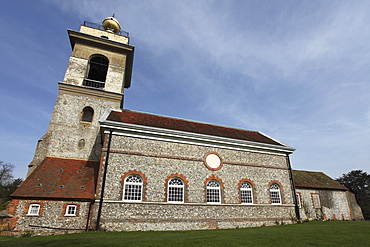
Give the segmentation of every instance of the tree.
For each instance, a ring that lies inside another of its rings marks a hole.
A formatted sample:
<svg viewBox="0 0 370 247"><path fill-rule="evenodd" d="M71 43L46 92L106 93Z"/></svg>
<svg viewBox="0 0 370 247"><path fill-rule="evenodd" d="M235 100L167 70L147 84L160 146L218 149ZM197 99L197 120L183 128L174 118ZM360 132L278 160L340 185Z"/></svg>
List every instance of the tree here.
<svg viewBox="0 0 370 247"><path fill-rule="evenodd" d="M5 163L2 161L0 161L0 210L4 210L10 200L10 196L19 186L23 181L23 179L19 178L15 179L13 176L14 165L9 163Z"/></svg>
<svg viewBox="0 0 370 247"><path fill-rule="evenodd" d="M337 179L337 181L349 189L355 196L358 204L361 208L365 219L369 220L370 218L370 174L367 173L361 170L355 170L343 175Z"/></svg>

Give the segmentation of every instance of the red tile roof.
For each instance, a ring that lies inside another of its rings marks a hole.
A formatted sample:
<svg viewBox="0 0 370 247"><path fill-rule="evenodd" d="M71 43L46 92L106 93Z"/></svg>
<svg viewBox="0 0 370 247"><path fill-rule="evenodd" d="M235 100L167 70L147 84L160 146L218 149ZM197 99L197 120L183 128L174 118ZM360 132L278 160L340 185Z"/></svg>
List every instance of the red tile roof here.
<svg viewBox="0 0 370 247"><path fill-rule="evenodd" d="M317 172L303 171L293 170L293 175L294 183L296 187L305 188L327 189L342 190L347 190L349 189L345 187L325 174L321 172Z"/></svg>
<svg viewBox="0 0 370 247"><path fill-rule="evenodd" d="M107 120L117 122L160 128L181 131L201 134L236 139L254 142L276 145L283 146L282 144L260 133L261 132L233 128L205 123L198 122L175 118L133 111L123 109L122 112L112 111L107 118Z"/></svg>
<svg viewBox="0 0 370 247"><path fill-rule="evenodd" d="M84 160L69 159L50 157L46 157L43 161L27 178L21 185L12 195L13 198L57 198L66 199L87 200L91 200L95 199L95 188L98 175L99 162L88 161Z"/></svg>

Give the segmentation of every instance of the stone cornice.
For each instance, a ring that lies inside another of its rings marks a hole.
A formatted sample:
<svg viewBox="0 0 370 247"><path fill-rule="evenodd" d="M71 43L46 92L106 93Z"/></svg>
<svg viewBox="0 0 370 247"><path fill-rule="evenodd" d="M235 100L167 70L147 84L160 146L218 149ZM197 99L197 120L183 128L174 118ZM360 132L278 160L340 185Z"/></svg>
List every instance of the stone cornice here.
<svg viewBox="0 0 370 247"><path fill-rule="evenodd" d="M105 91L101 89L82 86L80 86L69 84L62 82L58 82L59 88L59 92L65 94L77 95L78 96L93 97L99 99L107 100L115 102L121 102L123 98L123 94L121 93L111 92Z"/></svg>
<svg viewBox="0 0 370 247"><path fill-rule="evenodd" d="M118 49L122 51L127 51L131 52L134 50L134 46L119 42L110 40L109 39L105 39L81 32L68 29L69 30L67 30L71 40L71 44L73 48L76 39L79 39L81 43L82 41L87 42L92 42L99 45L109 47L112 49Z"/></svg>

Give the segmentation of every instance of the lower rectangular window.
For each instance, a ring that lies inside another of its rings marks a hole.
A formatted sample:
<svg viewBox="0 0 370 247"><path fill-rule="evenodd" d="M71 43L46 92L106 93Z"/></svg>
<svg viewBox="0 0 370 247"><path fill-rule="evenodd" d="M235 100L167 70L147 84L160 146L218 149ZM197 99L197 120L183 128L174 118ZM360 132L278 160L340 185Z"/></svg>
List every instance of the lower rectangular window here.
<svg viewBox="0 0 370 247"><path fill-rule="evenodd" d="M241 190L241 203L247 204L251 204L253 203L252 196L252 192L248 190Z"/></svg>
<svg viewBox="0 0 370 247"><path fill-rule="evenodd" d="M280 193L277 191L272 191L270 192L271 198L272 205L273 204L280 204L281 202L280 197Z"/></svg>
<svg viewBox="0 0 370 247"><path fill-rule="evenodd" d="M183 193L184 195L183 188L181 187L169 187L168 200L168 202L183 202Z"/></svg>
<svg viewBox="0 0 370 247"><path fill-rule="evenodd" d="M320 208L321 206L320 197L319 199L319 194L311 194L312 198L313 206L315 208Z"/></svg>
<svg viewBox="0 0 370 247"><path fill-rule="evenodd" d="M296 193L296 199L298 207L301 208L302 204L301 206L300 194L298 193Z"/></svg>
<svg viewBox="0 0 370 247"><path fill-rule="evenodd" d="M67 205L66 212L65 211L65 216L76 216L77 208L77 206L75 205Z"/></svg>
<svg viewBox="0 0 370 247"><path fill-rule="evenodd" d="M129 201L141 201L142 196L141 194L142 190L142 186L140 185L131 184L127 184L125 188L124 195L124 200Z"/></svg>
<svg viewBox="0 0 370 247"><path fill-rule="evenodd" d="M29 209L27 215L29 215L38 216L39 215L40 205L41 204L30 204Z"/></svg>
<svg viewBox="0 0 370 247"><path fill-rule="evenodd" d="M207 203L220 203L220 191L217 187L217 189L207 189Z"/></svg>

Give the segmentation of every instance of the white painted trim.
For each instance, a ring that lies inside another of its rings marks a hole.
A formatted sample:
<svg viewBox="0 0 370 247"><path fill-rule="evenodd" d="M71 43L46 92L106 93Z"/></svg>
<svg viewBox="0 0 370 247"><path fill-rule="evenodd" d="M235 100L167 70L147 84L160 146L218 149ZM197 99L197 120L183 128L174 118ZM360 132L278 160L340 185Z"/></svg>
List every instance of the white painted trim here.
<svg viewBox="0 0 370 247"><path fill-rule="evenodd" d="M139 175L134 173L130 173L125 179L123 186L123 192L122 201L125 202L141 202L143 197L143 188L144 184L143 180L145 180ZM126 195L126 186L128 186L129 185L140 185L140 200L124 199ZM127 180L129 176L131 176L132 175L136 175L134 176L140 177L141 181L140 183L136 182L125 181Z"/></svg>
<svg viewBox="0 0 370 247"><path fill-rule="evenodd" d="M178 177L173 177L170 179L169 180L167 184L167 202L170 203L180 204L184 203L185 195L185 184L183 180L184 179L182 179ZM170 186L172 188L182 188L182 201L169 201L170 190ZM177 179L181 180L183 184L181 185L172 185L168 184L170 183L172 179Z"/></svg>
<svg viewBox="0 0 370 247"><path fill-rule="evenodd" d="M104 200L103 203L110 203L129 204L151 204L170 205L174 205L178 206L183 205L205 206L233 206L252 207L256 207L260 206L265 207L293 207L296 205L292 204L237 204L223 203L219 204L199 203L179 203L159 202L135 202L129 201L131 202L127 202L120 200ZM95 200L96 203L99 203L99 200Z"/></svg>
<svg viewBox="0 0 370 247"><path fill-rule="evenodd" d="M264 136L278 143L291 149L294 151L295 149L292 147L282 142L281 142L274 138L270 137L270 136L259 131L257 132Z"/></svg>
<svg viewBox="0 0 370 247"><path fill-rule="evenodd" d="M161 128L138 125L123 123L118 123L113 121L109 121L102 117L99 121L101 125L101 128L111 128L115 130L112 134L126 136L143 138L147 139L167 141L181 143L215 147L222 148L263 153L283 155L293 153L295 149L289 146L282 144L283 146L261 143L235 139L201 134L182 131L166 129Z"/></svg>
<svg viewBox="0 0 370 247"><path fill-rule="evenodd" d="M105 121L105 120L110 114L113 110L114 109L106 109L106 110L103 114L99 120L99 122L101 122Z"/></svg>
<svg viewBox="0 0 370 247"><path fill-rule="evenodd" d="M71 204L69 205L67 205L66 210L64 216L76 216L77 212L77 205ZM69 208L74 208L74 212L73 214L69 214L68 211L69 213Z"/></svg>
<svg viewBox="0 0 370 247"><path fill-rule="evenodd" d="M27 216L39 216L41 205L37 203L33 203L29 205ZM37 207L37 213L31 213L31 212L33 208L33 206Z"/></svg>

